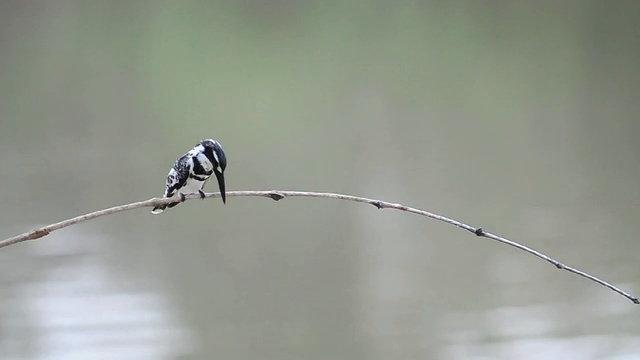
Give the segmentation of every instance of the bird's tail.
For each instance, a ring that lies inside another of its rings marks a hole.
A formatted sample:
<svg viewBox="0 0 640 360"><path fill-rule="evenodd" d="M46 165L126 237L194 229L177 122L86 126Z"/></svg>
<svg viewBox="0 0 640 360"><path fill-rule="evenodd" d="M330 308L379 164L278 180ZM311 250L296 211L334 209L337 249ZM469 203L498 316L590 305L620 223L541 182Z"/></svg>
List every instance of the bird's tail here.
<svg viewBox="0 0 640 360"><path fill-rule="evenodd" d="M163 212L166 207L166 206L162 205L164 206L157 206L152 209L151 213L155 215L160 214Z"/></svg>
<svg viewBox="0 0 640 360"><path fill-rule="evenodd" d="M179 202L175 202L177 203L170 203L166 205L162 205L154 207L151 212L152 214L156 215L162 213L167 207L170 208L171 208L179 204Z"/></svg>

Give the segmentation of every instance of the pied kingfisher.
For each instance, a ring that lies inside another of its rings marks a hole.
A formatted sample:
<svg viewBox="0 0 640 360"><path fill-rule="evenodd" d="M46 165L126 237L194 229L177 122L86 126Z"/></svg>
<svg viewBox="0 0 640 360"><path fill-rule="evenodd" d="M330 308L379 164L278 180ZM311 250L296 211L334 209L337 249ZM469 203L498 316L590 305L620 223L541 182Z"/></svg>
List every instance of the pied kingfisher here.
<svg viewBox="0 0 640 360"><path fill-rule="evenodd" d="M166 189L163 197L173 197L177 192L180 196L180 202L185 201L185 195L199 193L201 198L204 199L205 195L202 190L206 182L213 173L217 179L223 203L226 203L225 190L224 171L226 167L226 156L219 142L212 139L206 139L195 145L195 147L177 160L168 174L166 181ZM178 202L165 205L153 207L152 214L161 214L166 207L171 208L180 203Z"/></svg>

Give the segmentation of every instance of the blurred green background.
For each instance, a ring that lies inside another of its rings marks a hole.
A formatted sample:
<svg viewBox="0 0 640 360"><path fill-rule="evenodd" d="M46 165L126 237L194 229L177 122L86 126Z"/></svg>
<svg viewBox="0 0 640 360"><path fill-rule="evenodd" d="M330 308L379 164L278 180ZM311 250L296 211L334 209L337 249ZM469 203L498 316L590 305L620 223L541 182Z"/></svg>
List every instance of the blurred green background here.
<svg viewBox="0 0 640 360"><path fill-rule="evenodd" d="M161 195L171 163L201 139L212 137L222 142L228 157L227 190L309 190L356 194L428 209L514 239L640 295L639 191L640 159L640 2L634 1L155 1L15 1L0 1L0 235L5 238L38 226L102 208ZM524 253L425 218L341 201L297 198L275 202L259 198L230 198L224 207L219 200L193 201L154 217L145 209L118 214L61 230L40 241L0 249L0 358L14 359L640 359L640 309L621 296Z"/></svg>

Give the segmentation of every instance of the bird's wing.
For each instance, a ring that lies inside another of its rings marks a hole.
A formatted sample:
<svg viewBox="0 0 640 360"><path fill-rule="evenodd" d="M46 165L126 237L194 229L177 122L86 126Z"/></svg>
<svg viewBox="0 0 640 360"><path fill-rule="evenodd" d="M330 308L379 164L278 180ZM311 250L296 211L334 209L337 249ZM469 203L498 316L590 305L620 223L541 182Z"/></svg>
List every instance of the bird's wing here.
<svg viewBox="0 0 640 360"><path fill-rule="evenodd" d="M185 184L189 176L190 166L187 156L183 156L176 161L169 173L166 180L166 186L165 197L171 197L175 194L176 190L182 188Z"/></svg>

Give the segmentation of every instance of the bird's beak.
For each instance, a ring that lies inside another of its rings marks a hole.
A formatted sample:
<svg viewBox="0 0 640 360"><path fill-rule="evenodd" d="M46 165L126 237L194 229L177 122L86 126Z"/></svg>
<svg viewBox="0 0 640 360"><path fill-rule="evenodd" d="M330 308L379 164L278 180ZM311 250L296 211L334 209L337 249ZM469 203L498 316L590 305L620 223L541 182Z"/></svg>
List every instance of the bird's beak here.
<svg viewBox="0 0 640 360"><path fill-rule="evenodd" d="M218 182L219 188L221 194L222 202L226 204L225 184L224 176L223 173L215 171L214 171Z"/></svg>

